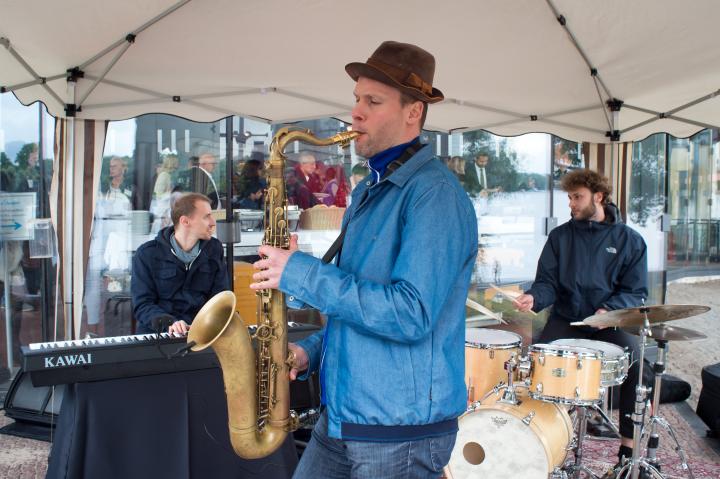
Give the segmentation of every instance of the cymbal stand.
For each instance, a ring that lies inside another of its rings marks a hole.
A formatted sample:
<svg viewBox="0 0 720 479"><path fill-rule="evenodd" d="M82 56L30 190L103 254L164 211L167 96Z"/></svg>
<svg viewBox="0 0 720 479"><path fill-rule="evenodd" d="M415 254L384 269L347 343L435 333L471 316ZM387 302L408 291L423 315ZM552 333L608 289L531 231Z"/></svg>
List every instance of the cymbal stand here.
<svg viewBox="0 0 720 479"><path fill-rule="evenodd" d="M682 469L687 472L689 478L694 479L694 476L688 464L686 455L678 440L674 430L670 425L667 420L660 416L659 413L662 378L664 374L667 355L667 340L656 340L658 347L658 357L654 367L654 376L653 398L651 414L648 424L647 460L656 470L661 471L656 456L656 452L659 445L659 436L656 427L660 426L664 428L675 443L675 449L680 459Z"/></svg>
<svg viewBox="0 0 720 479"><path fill-rule="evenodd" d="M639 309L644 316L643 326L640 332L641 342L639 364L639 379L636 388L636 393L635 408L631 417L633 424L633 451L631 459L623 464L616 476L617 478L628 477L632 479L638 479L640 474L641 467L645 469L651 476L657 479L664 479L659 471L652 465L640 453L642 433L644 423L646 406L646 399L649 392L649 388L645 387L642 381L645 351L647 344L647 338L650 334L650 325L647 314L650 309L644 306Z"/></svg>
<svg viewBox="0 0 720 479"><path fill-rule="evenodd" d="M618 438L621 437L619 429L612 420L608 414L608 406L604 405L593 405L589 407L596 413L601 416L602 420L604 424L608 425L613 432ZM603 401L608 401L608 397L610 392L611 387L605 388L605 393Z"/></svg>
<svg viewBox="0 0 720 479"><path fill-rule="evenodd" d="M569 476L573 479L580 479L581 473L585 472L586 476L595 479L599 477L588 468L582 464L583 454L583 444L587 429L587 415L588 407L584 406L577 406L575 410L577 417L577 438L573 447L574 453L574 463L564 467L569 472Z"/></svg>

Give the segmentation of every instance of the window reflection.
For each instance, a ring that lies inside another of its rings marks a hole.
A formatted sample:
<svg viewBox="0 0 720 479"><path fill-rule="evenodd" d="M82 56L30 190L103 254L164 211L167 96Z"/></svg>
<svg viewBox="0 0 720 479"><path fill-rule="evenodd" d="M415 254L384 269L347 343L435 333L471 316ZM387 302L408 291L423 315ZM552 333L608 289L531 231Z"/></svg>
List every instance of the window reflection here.
<svg viewBox="0 0 720 479"><path fill-rule="evenodd" d="M718 254L720 243L720 216L717 209L718 183L718 153L717 148L718 134L716 130L705 130L688 139L680 139L669 136L667 140L669 145L668 210L671 222L667 253L669 276L673 278L691 274L703 275L715 270L720 258Z"/></svg>
<svg viewBox="0 0 720 479"><path fill-rule="evenodd" d="M57 255L54 245L54 233L50 224L48 195L53 163L53 139L54 121L40 103L24 106L10 93L2 93L0 97L0 204L2 224L0 224L0 328L11 333L3 337L0 346L0 388L21 364L21 346L44 340L52 329L55 303L55 270ZM10 323L6 330L6 320Z"/></svg>
<svg viewBox="0 0 720 479"><path fill-rule="evenodd" d="M627 222L630 226L641 234L647 246L648 272L649 304L661 304L663 299L663 272L665 263L664 252L664 234L662 230L661 219L665 206L665 134L657 134L634 144L633 148Z"/></svg>

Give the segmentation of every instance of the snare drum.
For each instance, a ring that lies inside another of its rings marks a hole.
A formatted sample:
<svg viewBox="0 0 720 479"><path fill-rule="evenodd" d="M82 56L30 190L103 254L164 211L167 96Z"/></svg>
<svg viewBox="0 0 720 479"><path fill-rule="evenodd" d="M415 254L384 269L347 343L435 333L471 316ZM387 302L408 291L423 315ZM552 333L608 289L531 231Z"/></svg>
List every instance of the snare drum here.
<svg viewBox="0 0 720 479"><path fill-rule="evenodd" d="M558 339L549 344L554 344L579 347L598 350L603 353L601 373L601 387L607 387L621 385L627 377L630 363L630 357L629 353L619 346L608 342L584 339Z"/></svg>
<svg viewBox="0 0 720 479"><path fill-rule="evenodd" d="M504 369L504 363L514 354L519 355L522 342L521 336L511 332L500 330L489 329L467 328L465 342L465 378L468 389L468 402L479 401L488 392L500 382L507 382L507 373Z"/></svg>
<svg viewBox="0 0 720 479"><path fill-rule="evenodd" d="M525 391L518 390L519 405L515 405L498 402L482 405L471 409L459 418L459 428L455 445L445 472L446 477L456 479L487 477L498 479L546 479L556 466L560 466L565 460L568 446L573 434L572 421L563 406L530 399Z"/></svg>
<svg viewBox="0 0 720 479"><path fill-rule="evenodd" d="M600 385L600 379L602 364L602 352L597 350L579 347L547 344L536 344L530 346L528 352L531 363L529 394L532 398L550 402L583 406L599 403L602 396L602 389Z"/></svg>

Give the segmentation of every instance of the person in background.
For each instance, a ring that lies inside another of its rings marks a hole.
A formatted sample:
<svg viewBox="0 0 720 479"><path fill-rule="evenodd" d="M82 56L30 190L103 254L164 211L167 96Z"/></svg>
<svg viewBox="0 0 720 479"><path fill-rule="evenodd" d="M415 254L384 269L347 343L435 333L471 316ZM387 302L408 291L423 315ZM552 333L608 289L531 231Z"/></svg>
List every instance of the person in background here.
<svg viewBox="0 0 720 479"><path fill-rule="evenodd" d="M260 246L252 290L274 288L285 293L289 307L313 306L328 317L322 332L289 347L297 359L289 377L319 371L323 409L294 475L298 478L437 478L449 460L458 428L457 417L465 412L467 392L464 381L465 303L478 245L478 232L473 206L455 176L433 154L431 146L421 144L419 137L429 104L443 100L442 92L432 86L435 67L434 56L415 45L384 41L366 63L349 63L345 69L355 82L352 130L361 134L355 141L356 151L370 162L371 174L353 190L352 203L344 218L344 241L332 265L297 250L297 235L292 237L289 250Z"/></svg>
<svg viewBox="0 0 720 479"><path fill-rule="evenodd" d="M322 189L322 183L319 176L316 172L317 167L315 156L310 152L304 151L300 153L298 164L293 169L292 175L287 179L288 195L288 200L290 204L294 204L303 210L320 203L313 193L320 193Z"/></svg>
<svg viewBox="0 0 720 479"><path fill-rule="evenodd" d="M192 178L193 180L191 191L206 195L211 200L211 207L213 210L222 208L219 191L216 183L213 177L213 173L217 166L218 162L217 158L212 153L202 153L198 159L198 167L194 170Z"/></svg>
<svg viewBox="0 0 720 479"><path fill-rule="evenodd" d="M465 171L465 160L460 156L454 156L449 159L448 163L448 167L457 177L461 184L465 183L466 176Z"/></svg>
<svg viewBox="0 0 720 479"><path fill-rule="evenodd" d="M40 170L38 162L39 156L38 145L34 143L29 144L29 152L25 164L19 164L18 181L15 188L17 192L30 192L35 193L36 208L35 217L39 217L40 207L40 202L45 199L39 197ZM41 271L40 270L40 260L32 258L30 258L29 241L23 241L23 258L21 263L25 280L26 291L28 295L37 296L40 292Z"/></svg>
<svg viewBox="0 0 720 479"><path fill-rule="evenodd" d="M250 209L259 210L264 209L264 192L267 186L265 180L257 178L253 181L246 183L243 189L243 196L232 206L241 209Z"/></svg>
<svg viewBox="0 0 720 479"><path fill-rule="evenodd" d="M464 168L465 188L469 195L475 197L479 196L486 197L490 194L500 191L500 188L492 185L492 178L488 179L488 175L487 171L490 160L490 152L489 148L484 148L476 154L474 161L467 163Z"/></svg>
<svg viewBox="0 0 720 479"><path fill-rule="evenodd" d="M137 333L152 333L166 324L170 333L186 334L196 314L205 303L216 294L228 289L228 280L222 245L217 239L212 237L216 224L210 205L210 199L203 195L195 193L188 193L179 197L174 203L171 214L173 225L160 230L156 238L141 245L133 258L133 274L131 289L133 312L138 324Z"/></svg>
<svg viewBox="0 0 720 479"><path fill-rule="evenodd" d="M150 211L154 216L151 232L156 232L170 224L171 197L174 186L172 176L179 166L179 161L177 155L169 151L163 155L162 165L158 168L158 175L156 179L153 191L153 199L151 203Z"/></svg>
<svg viewBox="0 0 720 479"><path fill-rule="evenodd" d="M351 168L351 173L350 182L351 190L352 192L355 188L365 177L369 175L370 171L368 167L362 163L357 163Z"/></svg>
<svg viewBox="0 0 720 479"><path fill-rule="evenodd" d="M105 286L104 274L110 270L119 270L128 269L127 246L129 242L129 215L131 208L132 186L126 178L128 168L127 159L116 156L110 159L107 179L101 180L100 191L96 203L85 283L84 303L87 315L87 331L93 335L100 334L101 296Z"/></svg>
<svg viewBox="0 0 720 479"><path fill-rule="evenodd" d="M264 155L260 152L253 152L250 159L244 162L240 171L235 173L233 187L234 198L233 203L235 205L247 197L251 193L249 189L255 189L258 183L265 183L262 177L262 173L264 166Z"/></svg>
<svg viewBox="0 0 720 479"><path fill-rule="evenodd" d="M321 192L323 195L321 198L321 202L327 206L335 205L335 200L339 190L339 183L337 177L336 179L337 174L336 169L331 166L326 169L325 178L325 183L323 188Z"/></svg>

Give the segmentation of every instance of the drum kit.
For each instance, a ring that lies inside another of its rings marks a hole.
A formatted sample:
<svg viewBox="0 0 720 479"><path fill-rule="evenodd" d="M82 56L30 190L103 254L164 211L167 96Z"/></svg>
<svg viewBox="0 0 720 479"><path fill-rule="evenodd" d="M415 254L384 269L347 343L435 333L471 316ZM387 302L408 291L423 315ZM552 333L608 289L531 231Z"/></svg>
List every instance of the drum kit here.
<svg viewBox="0 0 720 479"><path fill-rule="evenodd" d="M631 363L630 354L615 344L585 339L560 339L549 344L531 344L523 354L522 336L503 330L470 328L466 330L466 383L468 387L468 409L460 418L456 444L444 472L447 479L483 477L522 479L560 479L599 478L583 462L583 443L587 430L588 413L593 412L619 436L619 431L607 413L608 390L625 382ZM671 426L659 413L661 380L665 370L668 342L701 339L707 336L689 329L669 326L665 322L704 313L711 308L691 305L662 305L621 309L590 317L573 325L620 328L640 337L639 380L642 376L644 357L649 337L658 343L658 355L654 367L654 385L648 388L638 381L633 415L633 454L604 476L624 479L644 477L663 479L656 456L659 443L658 426L666 429L674 442L682 467L690 479L694 479L683 450ZM574 451L574 458L568 458L569 451ZM652 405L649 398L652 391Z"/></svg>

